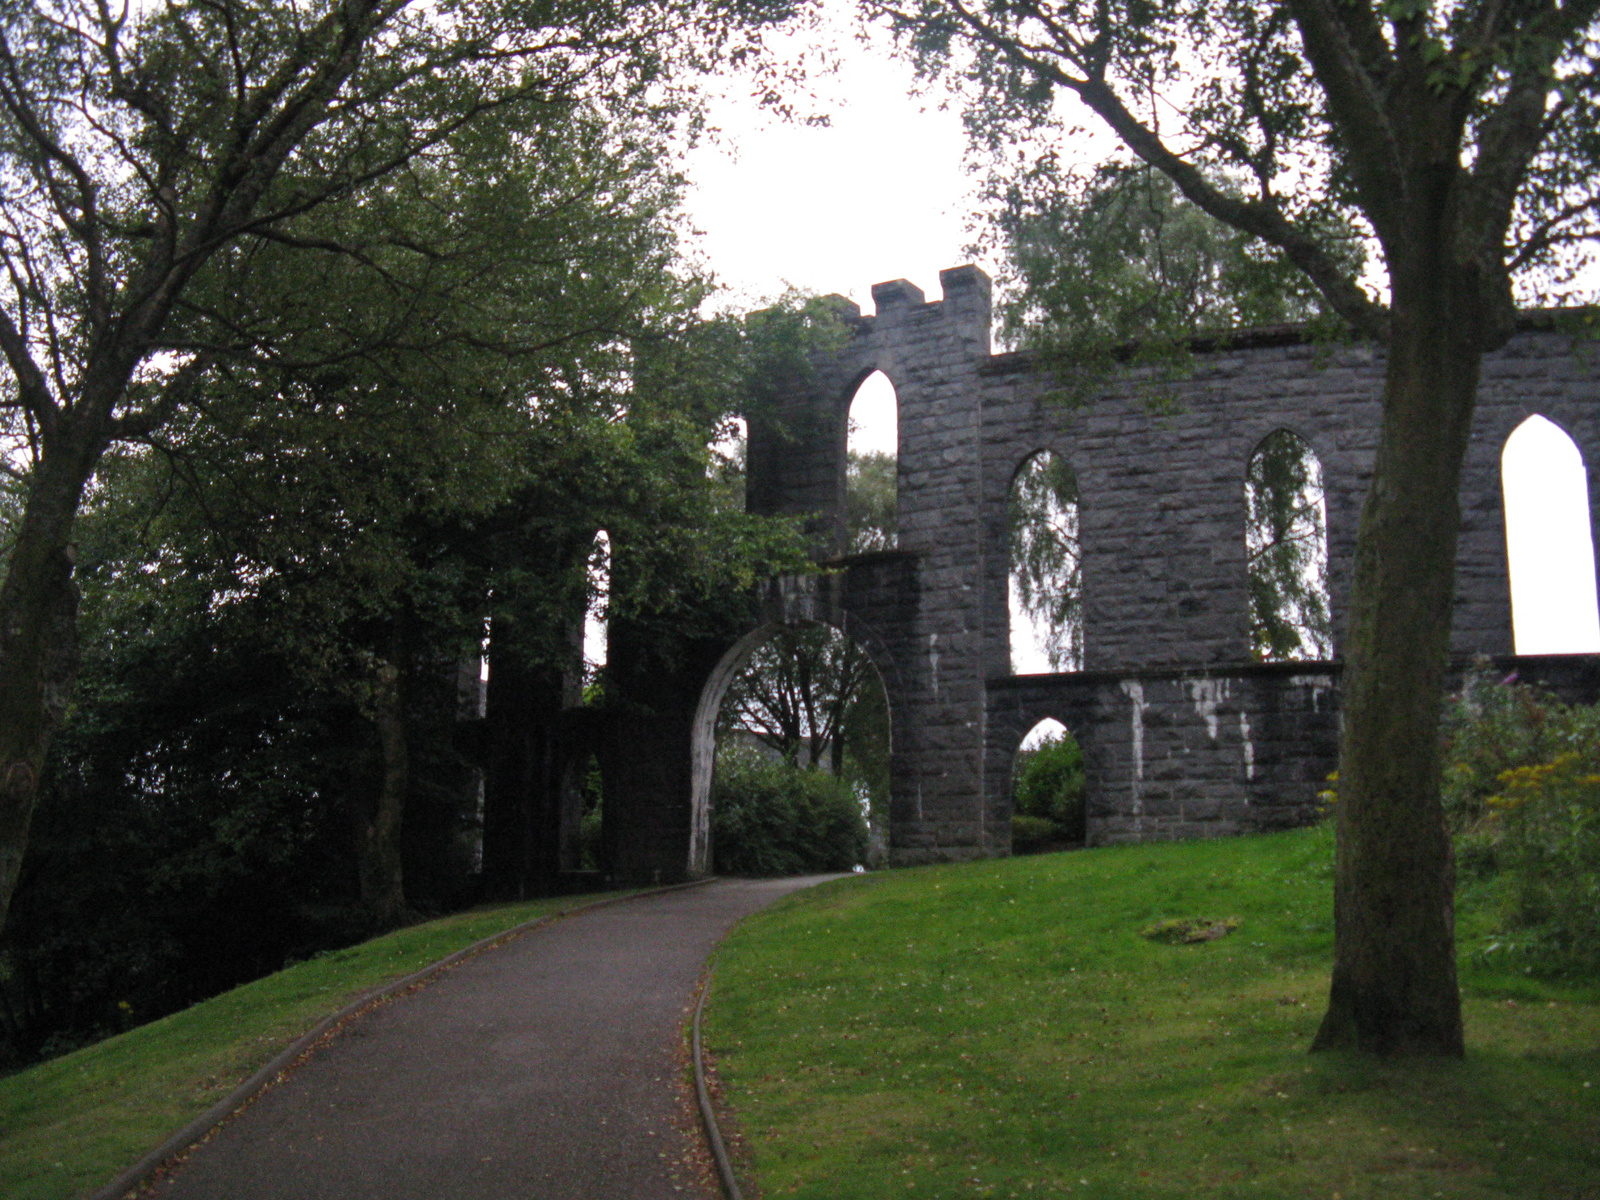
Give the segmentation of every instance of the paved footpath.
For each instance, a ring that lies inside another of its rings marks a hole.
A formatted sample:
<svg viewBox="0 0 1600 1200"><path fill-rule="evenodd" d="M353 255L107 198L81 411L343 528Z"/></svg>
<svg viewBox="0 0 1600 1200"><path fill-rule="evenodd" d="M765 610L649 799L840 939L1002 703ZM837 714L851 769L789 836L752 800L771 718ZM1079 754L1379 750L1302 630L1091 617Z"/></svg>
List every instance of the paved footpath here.
<svg viewBox="0 0 1600 1200"><path fill-rule="evenodd" d="M696 979L716 941L739 919L826 876L764 881L724 881L603 907L555 922L466 961L423 989L370 1011L196 1150L150 1194L166 1200L678 1200L713 1196L680 1082L684 1060L680 1035Z"/></svg>

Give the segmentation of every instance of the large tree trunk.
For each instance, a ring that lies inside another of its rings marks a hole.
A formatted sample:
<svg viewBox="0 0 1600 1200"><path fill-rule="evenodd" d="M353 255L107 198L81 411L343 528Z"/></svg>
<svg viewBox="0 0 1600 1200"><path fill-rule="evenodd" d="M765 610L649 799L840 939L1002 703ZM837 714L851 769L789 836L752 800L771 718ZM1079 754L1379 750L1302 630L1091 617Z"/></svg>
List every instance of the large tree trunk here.
<svg viewBox="0 0 1600 1200"><path fill-rule="evenodd" d="M31 476L22 519L0 590L0 929L4 926L23 857L51 737L65 715L77 669L76 623L79 594L72 578L75 554L70 540L75 514L98 453L53 447L41 459Z"/></svg>
<svg viewBox="0 0 1600 1200"><path fill-rule="evenodd" d="M357 847L361 900L385 926L398 924L405 916L401 845L401 830L409 783L409 750L406 737L399 668L392 663L380 660L375 673L371 716L379 736L382 765L381 781L374 811L358 818Z"/></svg>
<svg viewBox="0 0 1600 1200"><path fill-rule="evenodd" d="M1425 269L1396 275L1381 436L1373 479L1360 518L1345 658L1335 886L1335 960L1328 1009L1312 1049L1349 1048L1376 1054L1461 1055L1463 1047L1453 936L1454 859L1440 799L1440 719L1452 616L1459 512L1459 481L1475 400L1481 353L1475 282L1457 270Z"/></svg>

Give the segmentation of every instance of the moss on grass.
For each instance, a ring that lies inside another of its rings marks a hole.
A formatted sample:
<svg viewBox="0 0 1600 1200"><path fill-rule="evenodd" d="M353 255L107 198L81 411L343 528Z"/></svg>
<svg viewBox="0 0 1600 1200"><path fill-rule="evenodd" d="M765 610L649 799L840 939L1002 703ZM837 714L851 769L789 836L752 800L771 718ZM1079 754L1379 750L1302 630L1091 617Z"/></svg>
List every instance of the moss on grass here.
<svg viewBox="0 0 1600 1200"><path fill-rule="evenodd" d="M88 1194L106 1183L238 1085L287 1045L360 995L412 973L475 942L538 917L590 902L595 897L567 897L475 910L420 924L304 962L103 1042L0 1079L0 1195L10 1200L55 1200Z"/></svg>
<svg viewBox="0 0 1600 1200"><path fill-rule="evenodd" d="M1325 1000L1332 945L1330 834L1321 829L1222 841L1138 846L883 873L802 892L742 925L722 948L705 1029L766 1196L843 1200L888 1197L1323 1197L1578 1198L1600 1194L1600 1005L1592 988L1496 974L1477 959L1484 920L1470 908L1462 914L1468 1057L1460 1062L1387 1061L1306 1053ZM1139 934L1160 922L1223 911L1242 919L1233 935L1200 944L1155 944Z"/></svg>

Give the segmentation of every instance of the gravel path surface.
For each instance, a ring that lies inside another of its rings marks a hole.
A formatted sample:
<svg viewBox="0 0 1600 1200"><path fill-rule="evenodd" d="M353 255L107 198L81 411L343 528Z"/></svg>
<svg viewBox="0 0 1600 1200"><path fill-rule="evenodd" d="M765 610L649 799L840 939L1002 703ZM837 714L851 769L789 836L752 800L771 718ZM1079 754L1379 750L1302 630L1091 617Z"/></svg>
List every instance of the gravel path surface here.
<svg viewBox="0 0 1600 1200"><path fill-rule="evenodd" d="M725 881L599 908L553 923L469 960L420 990L370 1011L218 1131L148 1194L170 1200L665 1200L716 1196L683 1088L681 1031L697 977L717 940L739 919L827 876L764 881Z"/></svg>

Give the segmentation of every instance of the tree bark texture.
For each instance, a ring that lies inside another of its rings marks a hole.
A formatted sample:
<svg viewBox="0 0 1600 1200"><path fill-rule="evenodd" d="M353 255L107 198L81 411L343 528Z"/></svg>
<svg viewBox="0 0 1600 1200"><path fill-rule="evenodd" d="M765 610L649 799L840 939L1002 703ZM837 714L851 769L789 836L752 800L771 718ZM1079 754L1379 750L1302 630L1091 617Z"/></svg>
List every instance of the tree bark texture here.
<svg viewBox="0 0 1600 1200"><path fill-rule="evenodd" d="M76 630L78 591L73 578L75 555L70 536L78 505L98 453L70 446L46 450L31 478L24 510L0 592L0 925L3 929L18 877L52 736L66 713L78 665Z"/></svg>
<svg viewBox="0 0 1600 1200"><path fill-rule="evenodd" d="M1453 606L1461 472L1475 400L1481 356L1475 286L1458 271L1424 269L1408 279L1397 271L1381 434L1373 478L1360 518L1345 659L1342 742L1336 819L1335 958L1329 1005L1312 1049L1348 1048L1381 1055L1416 1054L1459 1056L1464 1052L1454 947L1454 863L1440 797L1441 767L1440 718Z"/></svg>

